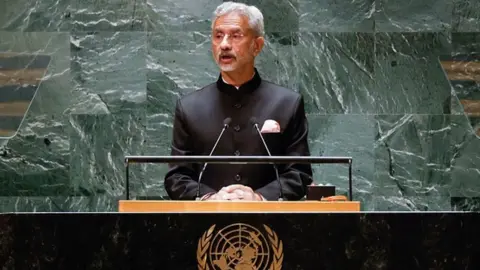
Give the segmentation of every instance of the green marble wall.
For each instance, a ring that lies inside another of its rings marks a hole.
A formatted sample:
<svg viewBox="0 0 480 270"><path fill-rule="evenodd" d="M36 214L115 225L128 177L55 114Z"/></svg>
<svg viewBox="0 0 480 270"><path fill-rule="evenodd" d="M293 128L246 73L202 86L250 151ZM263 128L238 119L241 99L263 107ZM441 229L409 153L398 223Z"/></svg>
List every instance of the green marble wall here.
<svg viewBox="0 0 480 270"><path fill-rule="evenodd" d="M258 59L257 65L264 78L299 91L304 95L311 128L310 139L312 154L354 157L354 197L362 201L364 210L451 210L451 197L480 197L480 113L465 113L463 100L480 101L480 71L473 79L449 80L440 60L462 57L473 63L480 61L480 2L464 0L428 0L416 1L384 0L246 0L262 9L266 20L267 46ZM169 153L174 103L177 98L215 80L219 74L210 54L209 38L210 14L222 0L95 0L60 0L54 1L2 0L0 4L0 52L51 56L49 66L15 137L0 139L0 211L116 211L117 201L125 195L123 155L161 155ZM132 195L165 195L162 181L167 165L131 165ZM342 193L347 189L347 168L339 165L320 165L315 167L315 182L335 184Z"/></svg>

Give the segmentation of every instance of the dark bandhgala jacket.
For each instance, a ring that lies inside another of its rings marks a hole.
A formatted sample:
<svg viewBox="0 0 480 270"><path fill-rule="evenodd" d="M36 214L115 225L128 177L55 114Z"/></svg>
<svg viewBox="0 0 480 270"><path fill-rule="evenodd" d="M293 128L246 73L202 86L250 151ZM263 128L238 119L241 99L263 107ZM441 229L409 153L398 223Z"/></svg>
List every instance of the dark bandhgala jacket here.
<svg viewBox="0 0 480 270"><path fill-rule="evenodd" d="M256 69L255 76L238 89L225 83L220 76L216 82L183 97L177 101L173 126L172 155L209 155L223 127L225 118L231 117L231 123L219 142L213 155L269 155L251 122L254 116L261 129L265 120L274 120L280 124L281 131L277 133L264 133L263 135L272 155L281 156L310 156L307 140L308 125L304 109L304 102L302 96L296 92L261 79ZM219 191L222 187L234 184L240 184L248 186L268 200L277 200L280 194L275 172L271 164L212 164L207 165L200 184L200 196ZM164 185L169 197L174 200L195 200L198 184L198 176L203 164L169 163L169 170L165 177ZM312 170L310 164L278 164L279 173L285 200L299 200L305 196L307 187L312 181Z"/></svg>

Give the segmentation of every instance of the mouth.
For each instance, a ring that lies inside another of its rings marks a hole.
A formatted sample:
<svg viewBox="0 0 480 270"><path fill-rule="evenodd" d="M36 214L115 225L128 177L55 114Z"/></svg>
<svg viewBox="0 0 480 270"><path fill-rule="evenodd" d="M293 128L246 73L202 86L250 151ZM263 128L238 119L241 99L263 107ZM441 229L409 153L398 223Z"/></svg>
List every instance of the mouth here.
<svg viewBox="0 0 480 270"><path fill-rule="evenodd" d="M227 63L231 63L235 58L234 56L228 55L222 55L219 57L220 61L220 62Z"/></svg>

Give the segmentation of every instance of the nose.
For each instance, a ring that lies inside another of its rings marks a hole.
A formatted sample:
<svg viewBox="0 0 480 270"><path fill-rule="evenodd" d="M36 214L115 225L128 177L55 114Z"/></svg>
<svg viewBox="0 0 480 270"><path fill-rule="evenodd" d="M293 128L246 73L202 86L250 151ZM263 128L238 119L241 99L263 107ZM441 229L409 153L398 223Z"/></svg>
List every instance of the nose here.
<svg viewBox="0 0 480 270"><path fill-rule="evenodd" d="M230 45L228 35L225 35L222 40L220 44L220 48L223 50L230 50L231 48L231 43Z"/></svg>

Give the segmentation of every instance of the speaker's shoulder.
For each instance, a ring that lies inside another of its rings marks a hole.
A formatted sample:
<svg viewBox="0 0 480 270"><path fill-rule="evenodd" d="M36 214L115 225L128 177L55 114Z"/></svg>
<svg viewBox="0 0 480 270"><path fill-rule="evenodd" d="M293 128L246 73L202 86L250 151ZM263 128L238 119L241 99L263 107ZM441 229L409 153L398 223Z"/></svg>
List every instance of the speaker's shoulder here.
<svg viewBox="0 0 480 270"><path fill-rule="evenodd" d="M270 96L271 97L275 97L283 99L287 99L293 101L297 101L302 96L300 92L280 85L267 80L262 80L262 82L260 86L262 92Z"/></svg>

